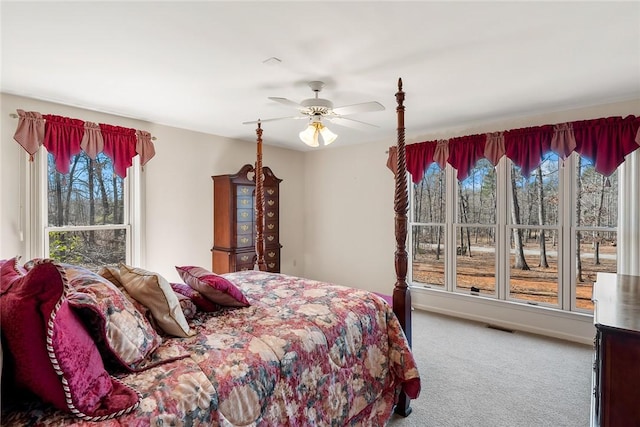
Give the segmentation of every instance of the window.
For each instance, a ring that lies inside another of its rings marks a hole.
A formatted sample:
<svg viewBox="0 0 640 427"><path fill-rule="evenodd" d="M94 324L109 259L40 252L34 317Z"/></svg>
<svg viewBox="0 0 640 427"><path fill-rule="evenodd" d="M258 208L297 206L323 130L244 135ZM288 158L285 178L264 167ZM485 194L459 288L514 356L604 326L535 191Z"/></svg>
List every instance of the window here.
<svg viewBox="0 0 640 427"><path fill-rule="evenodd" d="M455 265L456 269L455 290L459 292L496 296L496 275L497 257L496 246L497 232L496 228L497 220L496 200L497 179L495 169L487 159L481 159L471 171L468 177L457 185L456 220L454 224L456 247Z"/></svg>
<svg viewBox="0 0 640 427"><path fill-rule="evenodd" d="M574 222L572 229L571 241L575 243L575 278L576 288L575 303L577 309L593 309L593 304L591 300L592 286L595 281L598 272L616 272L617 262L617 238L618 198L619 188L617 171L606 177L595 171L592 161L581 157L576 157L575 172L575 183L576 193L581 196L576 198Z"/></svg>
<svg viewBox="0 0 640 427"><path fill-rule="evenodd" d="M563 160L550 151L543 158L543 162L526 177L508 158L503 158L496 168L485 158L478 161L464 181L457 181L455 171L448 163L444 171L435 162L426 170L422 180L412 186L410 223L411 279L413 285L478 296L556 308L568 311L592 312L591 291L598 272L616 272L617 262L618 172L606 177L596 172L591 162L575 153Z"/></svg>
<svg viewBox="0 0 640 427"><path fill-rule="evenodd" d="M33 223L32 255L52 258L62 262L80 265L95 270L104 265L137 262L139 258L139 239L131 219L139 218L139 189L136 163L128 171L127 178L122 178L115 174L112 160L103 153L99 153L93 161L83 150L72 158L68 175L56 171L53 154L38 157L40 163L32 167L32 190L36 197L32 199L33 207L41 215L31 215Z"/></svg>
<svg viewBox="0 0 640 427"><path fill-rule="evenodd" d="M414 188L412 210L412 242L413 266L412 273L414 279L423 283L442 287L445 283L446 245L445 241L446 209L445 205L447 192L445 173L434 163L426 170L423 180Z"/></svg>

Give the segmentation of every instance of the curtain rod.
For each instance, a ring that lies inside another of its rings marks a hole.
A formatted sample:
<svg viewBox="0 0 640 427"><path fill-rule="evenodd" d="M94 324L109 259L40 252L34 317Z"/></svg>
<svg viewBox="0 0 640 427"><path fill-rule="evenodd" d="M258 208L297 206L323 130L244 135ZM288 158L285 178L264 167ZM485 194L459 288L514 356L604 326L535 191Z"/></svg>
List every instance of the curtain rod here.
<svg viewBox="0 0 640 427"><path fill-rule="evenodd" d="M14 113L10 113L9 115L10 117L16 119L20 117L18 115ZM151 140L155 140L157 139L154 135L153 137L152 135Z"/></svg>

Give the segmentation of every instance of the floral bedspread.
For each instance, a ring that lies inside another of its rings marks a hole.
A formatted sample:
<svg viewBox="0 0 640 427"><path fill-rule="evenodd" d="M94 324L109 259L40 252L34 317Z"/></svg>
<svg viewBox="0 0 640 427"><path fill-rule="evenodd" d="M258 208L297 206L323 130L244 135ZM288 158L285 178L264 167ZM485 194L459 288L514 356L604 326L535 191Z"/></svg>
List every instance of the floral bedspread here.
<svg viewBox="0 0 640 427"><path fill-rule="evenodd" d="M131 414L100 424L108 426L189 426L193 425L222 426L383 426L389 418L398 394L402 388L412 399L420 393L420 380L418 370L398 321L388 304L375 294L355 289L285 275L251 271L224 275L242 290L251 303L250 307L198 314L190 323L198 334L187 338L173 338L164 344L189 353L189 357L159 365L143 372L115 375L142 394L140 407ZM64 413L33 403L26 403L20 408L3 409L1 425L95 425Z"/></svg>

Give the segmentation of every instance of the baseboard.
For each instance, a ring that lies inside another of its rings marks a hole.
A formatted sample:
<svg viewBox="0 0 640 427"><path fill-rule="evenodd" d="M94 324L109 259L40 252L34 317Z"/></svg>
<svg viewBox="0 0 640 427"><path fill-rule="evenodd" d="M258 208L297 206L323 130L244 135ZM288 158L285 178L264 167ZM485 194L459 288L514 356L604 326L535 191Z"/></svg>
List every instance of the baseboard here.
<svg viewBox="0 0 640 427"><path fill-rule="evenodd" d="M561 312L534 308L502 301L481 300L477 298L457 295L448 295L443 292L432 292L412 289L412 306L417 309L423 310L497 326L501 328L541 335L592 346L595 333L592 317L587 315Z"/></svg>

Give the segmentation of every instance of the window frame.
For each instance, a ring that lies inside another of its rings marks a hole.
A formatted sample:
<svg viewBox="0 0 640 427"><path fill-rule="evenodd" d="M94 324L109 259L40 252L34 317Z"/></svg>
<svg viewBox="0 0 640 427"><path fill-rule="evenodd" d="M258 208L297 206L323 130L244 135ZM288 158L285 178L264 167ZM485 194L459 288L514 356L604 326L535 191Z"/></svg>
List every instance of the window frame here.
<svg viewBox="0 0 640 427"><path fill-rule="evenodd" d="M123 224L68 226L48 226L48 200L47 196L48 186L48 162L49 152L43 146L26 169L26 207L25 211L26 219L26 253L29 258L41 257L45 258L49 257L49 232L122 229L126 231L125 248L126 257L125 262L130 265L141 265L143 261L143 232L144 206L142 202L144 189L140 165L139 156L133 158L132 166L127 169L127 175L124 179L124 190L123 194L124 212Z"/></svg>
<svg viewBox="0 0 640 427"><path fill-rule="evenodd" d="M535 308L548 309L591 315L593 311L577 307L577 278L575 253L576 247L575 237L576 230L589 231L594 230L616 232L619 236L619 226L611 227L576 226L575 206L577 197L576 178L577 153L573 153L564 160L559 159L558 181L558 199L565 201L558 205L558 223L553 225L515 225L511 223L510 214L511 204L510 195L511 187L510 176L511 160L505 157L501 159L496 167L497 181L496 191L498 199L506 201L497 205L496 225L456 223L458 205L457 198L450 195L458 193L458 182L455 169L447 163L445 170L446 184L446 206L445 241L447 245L445 249L445 286L434 286L413 281L413 227L425 225L441 225L439 224L426 224L414 222L414 212L415 188L408 173L407 178L409 190L410 211L409 219L408 248L410 265L408 269L408 278L410 286L419 289L428 289L466 296L468 292L457 291L456 254L455 242L457 229L463 226L471 226L496 227L496 242L500 243L496 250L496 287L494 295L482 293L473 297L525 305ZM510 236L513 228L555 230L558 234L557 260L558 264L558 304L550 304L515 298L510 295L510 264L509 260Z"/></svg>

